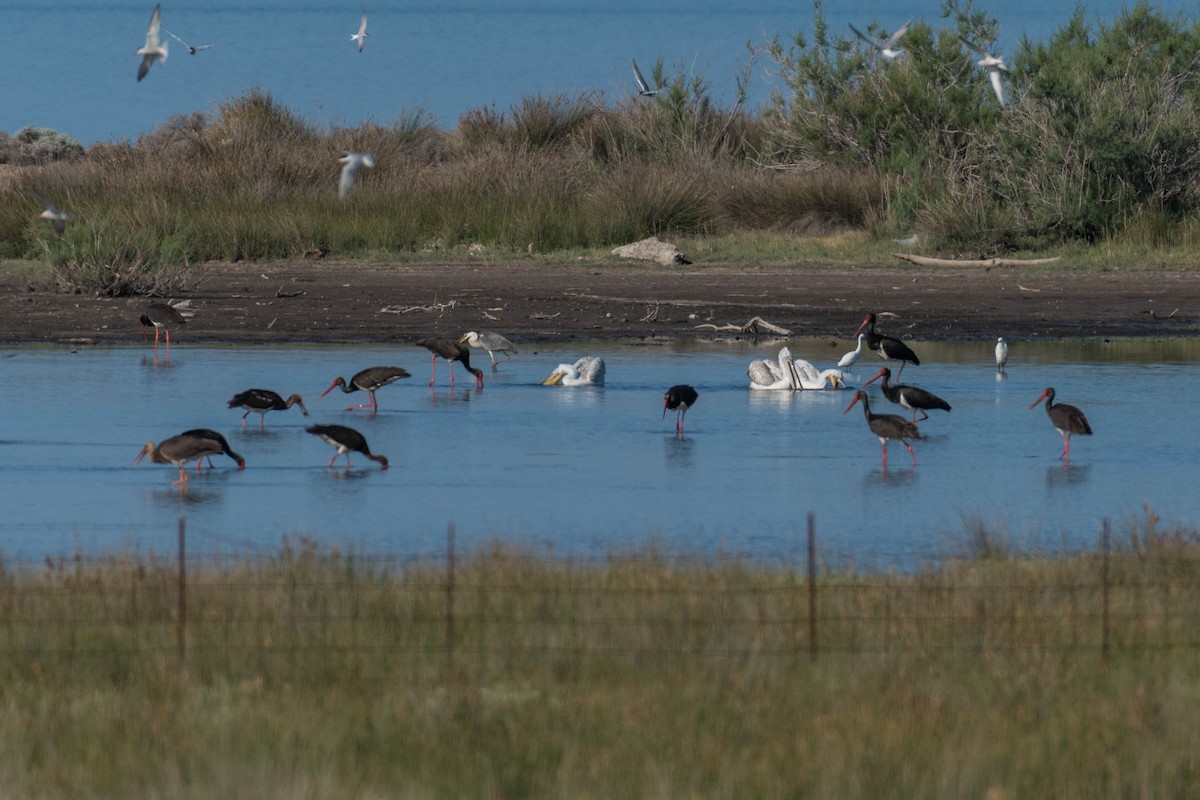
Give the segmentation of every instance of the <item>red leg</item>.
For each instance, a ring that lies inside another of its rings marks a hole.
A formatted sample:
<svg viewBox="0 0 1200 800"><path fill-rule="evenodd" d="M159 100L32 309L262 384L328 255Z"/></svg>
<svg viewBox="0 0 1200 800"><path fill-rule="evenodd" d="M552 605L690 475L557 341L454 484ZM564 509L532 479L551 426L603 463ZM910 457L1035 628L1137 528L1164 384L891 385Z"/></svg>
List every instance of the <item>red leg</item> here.
<svg viewBox="0 0 1200 800"><path fill-rule="evenodd" d="M436 363L437 357L435 354L431 359L431 378L428 386L433 386L435 382L436 374Z"/></svg>
<svg viewBox="0 0 1200 800"><path fill-rule="evenodd" d="M882 453L882 463L885 468L888 460L888 455L886 441L881 443Z"/></svg>
<svg viewBox="0 0 1200 800"><path fill-rule="evenodd" d="M907 448L912 458L913 465L916 466L917 462L913 449L908 442L903 442Z"/></svg>
<svg viewBox="0 0 1200 800"><path fill-rule="evenodd" d="M332 468L337 457L338 457L339 453L335 451L334 455L327 464L327 468Z"/></svg>
<svg viewBox="0 0 1200 800"><path fill-rule="evenodd" d="M183 463L179 463L178 465L180 472L180 479L172 483L172 485L186 486L188 483L188 477Z"/></svg>

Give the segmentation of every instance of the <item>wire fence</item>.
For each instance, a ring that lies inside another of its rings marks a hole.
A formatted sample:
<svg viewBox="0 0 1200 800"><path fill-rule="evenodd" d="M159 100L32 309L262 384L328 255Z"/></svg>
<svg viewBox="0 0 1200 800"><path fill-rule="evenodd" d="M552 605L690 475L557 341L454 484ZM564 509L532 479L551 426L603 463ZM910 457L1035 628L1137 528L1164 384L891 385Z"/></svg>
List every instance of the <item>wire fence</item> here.
<svg viewBox="0 0 1200 800"><path fill-rule="evenodd" d="M958 655L1094 655L1106 664L1116 654L1200 649L1200 549L1194 542L1156 541L1142 548L1113 548L1106 522L1099 551L1049 558L1006 557L960 560L908 574L822 572L814 519L809 515L804 564L763 566L744 559L677 556L654 552L593 558L560 557L494 548L459 553L450 525L444 554L412 556L340 552L306 543L257 554L189 555L185 522L180 520L175 555L82 557L4 564L0 570L0 659L9 661L175 659L186 668L254 671L269 662L295 668L364 669L371 665L450 670L615 659L692 658L736 660Z"/></svg>

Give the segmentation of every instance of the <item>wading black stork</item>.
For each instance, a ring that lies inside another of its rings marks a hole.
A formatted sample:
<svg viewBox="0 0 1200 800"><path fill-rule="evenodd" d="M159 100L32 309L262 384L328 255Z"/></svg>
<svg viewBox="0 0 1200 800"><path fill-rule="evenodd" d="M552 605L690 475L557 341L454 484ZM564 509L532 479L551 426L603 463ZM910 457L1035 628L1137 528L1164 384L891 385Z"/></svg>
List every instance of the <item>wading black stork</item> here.
<svg viewBox="0 0 1200 800"><path fill-rule="evenodd" d="M922 439L915 423L908 421L897 415L878 415L871 412L867 393L860 389L843 414L847 414L856 403L861 401L868 426L882 444L882 463L885 470L888 458L887 447L887 440L897 440L902 442L908 450L914 466L918 463L908 439Z"/></svg>
<svg viewBox="0 0 1200 800"><path fill-rule="evenodd" d="M171 326L181 326L196 313L191 309L191 301L176 301L172 300L167 303L151 303L140 317L139 321L142 326L144 339L147 328L153 326L155 333L155 340L154 349L156 353L161 329L165 337L167 355L169 359L170 331Z"/></svg>
<svg viewBox="0 0 1200 800"><path fill-rule="evenodd" d="M260 417L260 430L265 429L265 414L270 411L277 410L285 410L296 404L300 407L305 417L309 416L301 398L298 394L293 394L286 401L278 394L270 390L260 389L249 389L236 395L228 401L228 407L245 409L243 416L243 431L246 426L246 419L250 413L258 413Z"/></svg>
<svg viewBox="0 0 1200 800"><path fill-rule="evenodd" d="M697 390L693 386L680 384L671 387L664 393L663 402L663 419L668 409L677 411L676 424L676 434L682 438L684 430L684 418L688 409L695 404L698 398Z"/></svg>
<svg viewBox="0 0 1200 800"><path fill-rule="evenodd" d="M466 370L474 374L478 387L483 388L483 371L471 366L469 349L457 341L445 338L424 338L417 341L417 345L424 347L432 353L430 386L434 386L436 374L436 362L439 357L451 362L449 366L451 386L455 383L452 365L455 361L461 362Z"/></svg>
<svg viewBox="0 0 1200 800"><path fill-rule="evenodd" d="M1064 449L1058 459L1070 464L1070 438L1072 434L1085 435L1092 435L1093 431L1082 411L1074 406L1060 403L1054 405L1055 391L1052 387L1048 387L1043 392L1031 405L1028 409L1033 410L1044 398L1047 413L1052 423L1063 439Z"/></svg>
<svg viewBox="0 0 1200 800"><path fill-rule="evenodd" d="M351 428L339 425L313 425L306 428L306 431L319 437L337 449L335 453L328 463L327 467L332 468L335 460L342 454L346 454L346 468L350 467L349 453L352 451L361 453L368 458L381 464L381 468L385 470L389 467L388 459L382 455L372 454L364 437L357 431Z"/></svg>
<svg viewBox="0 0 1200 800"><path fill-rule="evenodd" d="M880 369L878 373L863 385L867 385L882 377L881 387L884 394L891 402L896 403L913 412L912 422L917 422L915 414L919 411L923 414L921 421L928 419L927 410L938 409L950 411L951 407L947 402L927 391L913 386L890 383L891 372L889 368L885 367Z"/></svg>
<svg viewBox="0 0 1200 800"><path fill-rule="evenodd" d="M355 374L348 382L340 376L321 394L322 398L336 387L340 387L344 393L350 393L361 390L367 392L369 399L368 403L350 406L345 410L354 410L362 408L371 408L373 414L378 408L374 392L378 389L402 378L410 377L410 373L403 368L387 366L375 366L363 370Z"/></svg>
<svg viewBox="0 0 1200 800"><path fill-rule="evenodd" d="M206 429L195 429L169 438L159 443L147 442L133 462L135 466L147 455L153 463L174 464L179 468L179 479L171 484L186 487L188 480L186 469L186 462L196 459L198 467L201 460L212 455L225 453L236 461L240 469L244 469L245 463L242 457L231 450L223 436L216 432Z"/></svg>
<svg viewBox="0 0 1200 800"><path fill-rule="evenodd" d="M866 330L866 342L868 349L874 351L882 358L889 361L901 361L901 367L896 377L901 376L905 363L920 365L919 359L909 347L896 338L876 333L875 329L876 313L870 312L856 331L856 336Z"/></svg>

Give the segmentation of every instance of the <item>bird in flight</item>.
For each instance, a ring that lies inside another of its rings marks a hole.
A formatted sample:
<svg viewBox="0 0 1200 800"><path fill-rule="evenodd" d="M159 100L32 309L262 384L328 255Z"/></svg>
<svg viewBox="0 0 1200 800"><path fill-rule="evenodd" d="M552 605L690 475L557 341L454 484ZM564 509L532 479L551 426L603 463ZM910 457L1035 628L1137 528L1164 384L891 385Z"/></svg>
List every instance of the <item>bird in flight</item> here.
<svg viewBox="0 0 1200 800"><path fill-rule="evenodd" d="M193 46L191 45L180 37L169 30L164 28L165 32L184 46L188 51L190 55L194 55L203 50L211 49L216 45L208 44Z"/></svg>
<svg viewBox="0 0 1200 800"><path fill-rule="evenodd" d="M965 46L981 58L975 63L988 72L988 76L995 94L1000 105L1005 106L1005 98L1000 71L1009 71L1002 58L993 56L987 51L963 37L959 37Z"/></svg>
<svg viewBox="0 0 1200 800"><path fill-rule="evenodd" d="M361 53L365 46L365 39L370 35L366 33L367 21L367 15L364 10L361 16L359 29L357 33L350 36L351 40L357 42L359 52Z"/></svg>
<svg viewBox="0 0 1200 800"><path fill-rule="evenodd" d="M647 97L654 97L658 92L661 87L656 87L651 89L641 72L635 60L633 60L632 65L635 81L638 87L638 97L646 96Z"/></svg>
<svg viewBox="0 0 1200 800"><path fill-rule="evenodd" d="M36 200L42 205L44 209L39 215L39 217L49 220L55 232L61 235L65 230L65 224L72 219L71 215L59 209L47 198L43 195L34 187L30 187L30 190Z"/></svg>
<svg viewBox="0 0 1200 800"><path fill-rule="evenodd" d="M880 41L866 35L851 24L849 26L859 39L874 49L887 61L891 61L904 53L895 47L900 38L904 35L912 21L911 18L886 40Z"/></svg>
<svg viewBox="0 0 1200 800"><path fill-rule="evenodd" d="M345 200L351 189L361 167L374 168L373 158L367 153L345 152L338 160L343 165L340 176L338 190L339 199Z"/></svg>
<svg viewBox="0 0 1200 800"><path fill-rule="evenodd" d="M139 82L147 75L152 65L157 61L165 61L168 55L168 43L160 41L161 5L155 5L147 30L145 45L135 52L143 57L136 76Z"/></svg>

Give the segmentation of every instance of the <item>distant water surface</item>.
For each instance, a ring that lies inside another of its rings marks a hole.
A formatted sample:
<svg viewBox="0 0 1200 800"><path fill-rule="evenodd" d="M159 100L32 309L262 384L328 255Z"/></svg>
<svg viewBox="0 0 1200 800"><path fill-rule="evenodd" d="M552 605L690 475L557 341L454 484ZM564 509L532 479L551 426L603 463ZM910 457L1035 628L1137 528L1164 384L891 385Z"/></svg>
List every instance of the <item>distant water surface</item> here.
<svg viewBox="0 0 1200 800"><path fill-rule="evenodd" d="M719 102L732 104L736 77L749 57L746 45L759 46L776 35L788 42L798 30L812 31L812 5L778 0L671 0L649 3L638 0L450 0L443 2L380 0L364 3L256 0L244 3L196 0L163 3L163 25L193 44L217 44L217 48L192 55L173 39L167 63L156 65L141 84L134 79L153 1L77 0L71 2L0 2L0 129L11 133L26 125L55 128L86 143L131 137L155 129L173 115L214 110L219 103L257 87L302 116L323 126L397 122L403 110L424 109L441 127L452 128L466 109L493 106L503 112L528 95L600 93L611 104L629 96L632 89L630 59L636 57L645 72L660 57L669 69L704 76ZM1000 20L999 51L1011 55L1022 35L1042 41L1072 12L1073 4L1016 0L976 4ZM911 16L940 25L939 4L865 0L854 3L825 3L825 15L833 31L846 31L848 21L864 26L874 21L892 31ZM781 86L768 59L758 58L750 85L750 107L759 107ZM1112 20L1127 3L1102 0L1084 6L1093 19ZM364 7L369 15L368 44L361 55L350 40ZM1194 2L1167 0L1156 5L1170 14L1196 11Z"/></svg>
<svg viewBox="0 0 1200 800"><path fill-rule="evenodd" d="M36 347L0 350L6 380L0 388L0 493L0 553L6 558L128 549L173 551L176 521L186 517L196 552L275 548L286 535L392 554L441 553L450 522L464 548L497 539L578 555L626 550L657 541L691 552L734 551L773 561L799 559L806 514L816 513L823 556L835 561L909 565L956 550L966 528L980 524L1020 545L1065 549L1094 546L1105 517L1120 531L1147 506L1167 521L1200 526L1194 479L1200 467L1200 420L1188 400L1200 393L1200 341L1014 343L1007 378L996 379L991 342L914 343L923 365L904 370L904 380L933 391L954 406L920 425L928 440L915 443L919 466L895 443L886 472L880 467L880 447L857 408L843 416L852 392L749 392L745 371L751 358L774 358L778 348L745 343L684 342L650 345L531 346L487 379L481 392L461 369L452 390L440 364L437 387L428 387L430 358L417 346L203 348L176 342L169 366L145 349ZM174 467L132 462L141 446L195 427L217 428L248 461L244 472L224 457L179 493ZM406 367L414 376L380 390L377 416L343 410L362 394L320 394L333 379L376 364ZM1075 439L1069 469L1056 460L1062 444L1042 408L1027 409L1048 384L1085 411L1096 434ZM392 463L386 472L359 456L326 469L333 448L303 431L312 421L354 426ZM268 414L264 432L253 414L246 431L226 400L251 386L302 395L313 417L306 421L297 409ZM606 358L609 384L602 388L541 387L540 382L556 364L587 352ZM701 391L681 441L661 406L665 387L686 381ZM792 352L826 366L841 354L825 341L795 340ZM853 379L860 383L875 374L880 362L865 355ZM870 386L876 413L901 413Z"/></svg>

